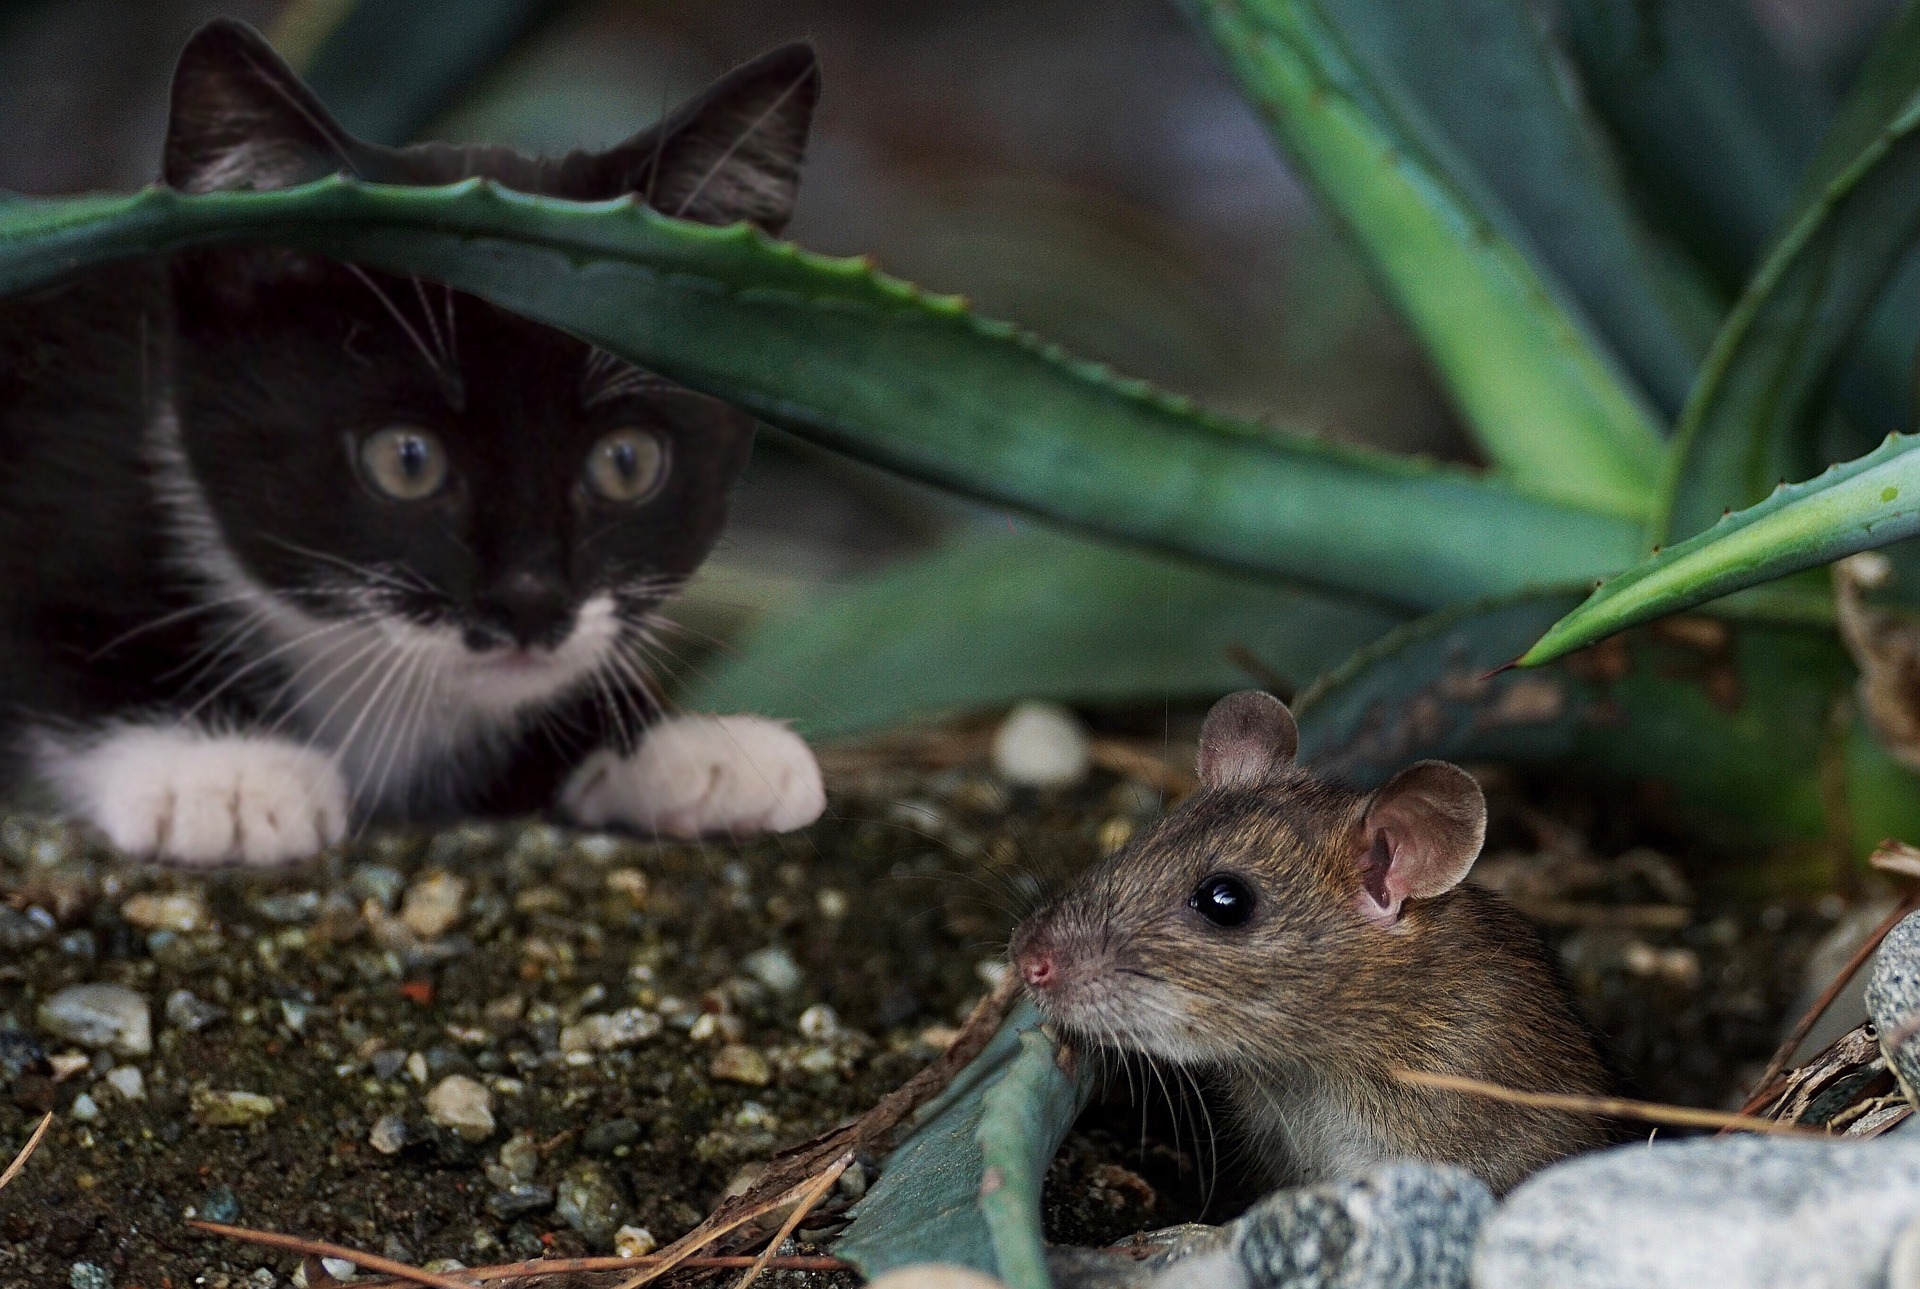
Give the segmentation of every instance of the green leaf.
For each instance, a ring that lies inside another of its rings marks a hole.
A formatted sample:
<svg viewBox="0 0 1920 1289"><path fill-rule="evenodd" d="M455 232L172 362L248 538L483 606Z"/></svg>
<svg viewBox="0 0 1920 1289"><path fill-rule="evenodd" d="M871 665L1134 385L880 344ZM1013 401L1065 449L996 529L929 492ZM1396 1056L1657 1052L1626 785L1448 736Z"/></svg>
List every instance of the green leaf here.
<svg viewBox="0 0 1920 1289"><path fill-rule="evenodd" d="M457 18L441 5L413 0L358 0L321 42L303 69L304 77L350 133L368 141L393 146L407 142L541 22L559 9L565 0L462 0Z"/></svg>
<svg viewBox="0 0 1920 1289"><path fill-rule="evenodd" d="M13 204L0 209L0 293L19 293L112 261L241 238L293 245L444 282L580 336L690 386L727 398L808 439L909 476L1117 538L1396 604L1423 607L1539 584L1597 577L1627 564L1638 543L1632 523L1531 496L1472 473L1324 443L1217 416L1065 355L1007 325L978 319L958 299L930 297L857 261L824 260L741 227L715 229L669 219L630 201L588 206L509 192L478 180L442 189L384 188L337 178L286 191L185 196L156 188L133 196Z"/></svg>
<svg viewBox="0 0 1920 1289"><path fill-rule="evenodd" d="M1183 0L1183 6L1216 44L1300 170L1350 231L1418 335L1493 462L1530 490L1626 514L1645 514L1658 471L1662 446L1651 411L1560 286L1514 240L1513 221L1489 212L1488 188L1472 185L1472 170L1437 128L1419 124L1423 110L1402 87L1383 82L1374 60L1358 55L1348 31L1364 27L1351 10L1305 0ZM1534 183L1554 164L1592 159L1565 135L1526 139ZM1539 55L1529 36L1506 24L1507 41L1490 40L1481 52L1481 68L1497 68L1504 59ZM1447 6L1423 6L1410 41L1441 39ZM1515 147L1520 126L1506 136L1497 125L1483 129L1474 142L1480 147ZM1595 264L1595 274L1627 272L1617 256ZM1469 42L1454 41L1457 61L1474 56ZM1376 22L1393 11L1384 5L1364 11ZM1476 16L1497 24L1497 15L1477 4ZM1614 243L1595 254L1635 249Z"/></svg>
<svg viewBox="0 0 1920 1289"><path fill-rule="evenodd" d="M890 1156L875 1187L852 1209L853 1223L833 1249L871 1279L895 1267L928 1261L964 1265L999 1278L1012 1289L1050 1289L1040 1215L1040 1188L1052 1157L1091 1092L1090 1066L1062 1069L1068 1061L1040 1026L1039 1013L1024 999L986 1049L966 1067L942 1096L920 1111L914 1132Z"/></svg>
<svg viewBox="0 0 1920 1289"><path fill-rule="evenodd" d="M1920 436L1893 435L1866 457L1832 467L1817 478L1801 484L1780 486L1764 502L1726 517L1708 531L1661 552L1603 584L1586 601L1555 624L1518 660L1523 667L1548 662L1629 626L1920 533Z"/></svg>
<svg viewBox="0 0 1920 1289"><path fill-rule="evenodd" d="M1903 16L1868 67L1810 170L1810 187L1796 219L1768 256L1721 332L1681 421L1654 533L1662 540L1700 533L1728 510L1754 505L1781 481L1805 478L1821 465L1814 453L1818 402L1835 364L1908 248L1920 237L1920 7Z"/></svg>
<svg viewBox="0 0 1920 1289"><path fill-rule="evenodd" d="M791 718L812 737L841 734L957 707L987 707L1035 697L1091 702L1214 696L1249 683L1228 654L1238 644L1296 684L1304 684L1402 620L1373 607L1280 587L1163 556L1111 548L1050 530L1031 528L1016 534L983 530L808 603L803 610L756 628L686 701L700 711L746 711Z"/></svg>
<svg viewBox="0 0 1920 1289"><path fill-rule="evenodd" d="M1696 618L1685 631L1654 627L1631 633L1604 655L1569 659L1542 670L1491 673L1578 601L1578 591L1540 593L1441 611L1394 631L1314 686L1296 705L1303 761L1366 787L1377 784L1411 761L1425 757L1583 765L1623 786L1657 784L1659 799L1688 823L1725 844L1788 844L1812 862L1787 871L1787 878L1829 884L1832 868L1816 848L1834 836L1850 836L1857 857L1887 835L1911 835L1920 825L1920 784L1869 741L1831 730L1830 713L1854 683L1853 667L1831 629ZM1825 774L1845 785L1846 817L1830 821Z"/></svg>

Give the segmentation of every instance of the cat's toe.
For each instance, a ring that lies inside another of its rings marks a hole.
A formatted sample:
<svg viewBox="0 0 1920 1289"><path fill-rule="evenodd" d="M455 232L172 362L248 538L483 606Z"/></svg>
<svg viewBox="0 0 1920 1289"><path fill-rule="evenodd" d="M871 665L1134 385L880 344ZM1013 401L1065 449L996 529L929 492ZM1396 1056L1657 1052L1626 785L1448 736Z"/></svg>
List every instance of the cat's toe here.
<svg viewBox="0 0 1920 1289"><path fill-rule="evenodd" d="M615 824L662 835L682 837L791 831L814 822L825 808L824 787L817 761L803 740L781 723L751 716L677 718L654 727L633 757L623 758L609 751L598 752L579 767L563 792L562 805L577 821L593 826Z"/></svg>

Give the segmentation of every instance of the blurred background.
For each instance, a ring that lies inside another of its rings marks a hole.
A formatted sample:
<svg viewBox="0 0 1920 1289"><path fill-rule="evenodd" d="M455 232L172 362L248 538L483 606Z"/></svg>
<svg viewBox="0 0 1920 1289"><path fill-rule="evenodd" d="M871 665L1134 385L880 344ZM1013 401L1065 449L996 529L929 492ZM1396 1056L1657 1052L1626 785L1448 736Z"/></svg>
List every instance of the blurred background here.
<svg viewBox="0 0 1920 1289"><path fill-rule="evenodd" d="M1252 112L1169 4L1153 0L528 0L491 42L508 53L452 95L424 73L418 102L383 104L384 121L345 119L367 133L503 143L546 153L607 144L636 130L731 66L780 41L806 36L820 47L825 88L792 239L815 251L872 255L883 269L933 290L965 293L984 315L1014 320L1075 351L1209 404L1341 439L1459 459L1471 453L1420 357L1335 232L1288 173ZM297 63L306 63L345 7L341 1L13 0L0 7L0 188L43 194L138 187L156 174L170 65L189 31L217 13L252 21ZM943 540L959 525L1026 523L932 494L769 433L739 497L732 534L682 613L701 629L729 634L753 617L801 604L808 589L846 582ZM1765 30L1790 60L1837 89L1846 83L1893 0L1750 0ZM450 29L505 8L444 3ZM350 85L356 68L332 67L320 82Z"/></svg>

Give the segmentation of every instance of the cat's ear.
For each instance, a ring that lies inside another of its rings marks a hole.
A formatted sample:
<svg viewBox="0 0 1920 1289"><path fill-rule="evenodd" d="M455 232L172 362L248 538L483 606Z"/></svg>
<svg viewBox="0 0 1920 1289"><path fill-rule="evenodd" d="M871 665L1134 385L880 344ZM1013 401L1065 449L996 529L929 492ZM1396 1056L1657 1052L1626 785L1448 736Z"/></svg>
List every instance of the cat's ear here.
<svg viewBox="0 0 1920 1289"><path fill-rule="evenodd" d="M194 193L231 189L263 190L289 187L344 170L353 171L356 145L299 77L258 33L244 23L224 18L211 21L194 33L180 55L174 74L162 177L171 188Z"/></svg>
<svg viewBox="0 0 1920 1289"><path fill-rule="evenodd" d="M611 190L592 195L606 198L634 192L665 214L716 225L748 220L774 235L783 230L794 209L809 128L819 92L818 60L813 45L797 41L771 51L734 70L652 128L601 154L596 170Z"/></svg>

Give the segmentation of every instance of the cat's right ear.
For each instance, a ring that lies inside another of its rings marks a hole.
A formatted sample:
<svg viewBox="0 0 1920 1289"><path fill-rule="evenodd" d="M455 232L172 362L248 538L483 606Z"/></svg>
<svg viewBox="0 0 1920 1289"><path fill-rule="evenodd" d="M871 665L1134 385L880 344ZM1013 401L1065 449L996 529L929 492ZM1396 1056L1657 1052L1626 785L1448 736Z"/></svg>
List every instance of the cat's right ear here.
<svg viewBox="0 0 1920 1289"><path fill-rule="evenodd" d="M254 29L238 21L221 17L196 30L181 53L174 74L162 177L168 186L191 193L238 189L265 190L296 186L343 170L353 172L356 143L337 123L302 80Z"/></svg>

